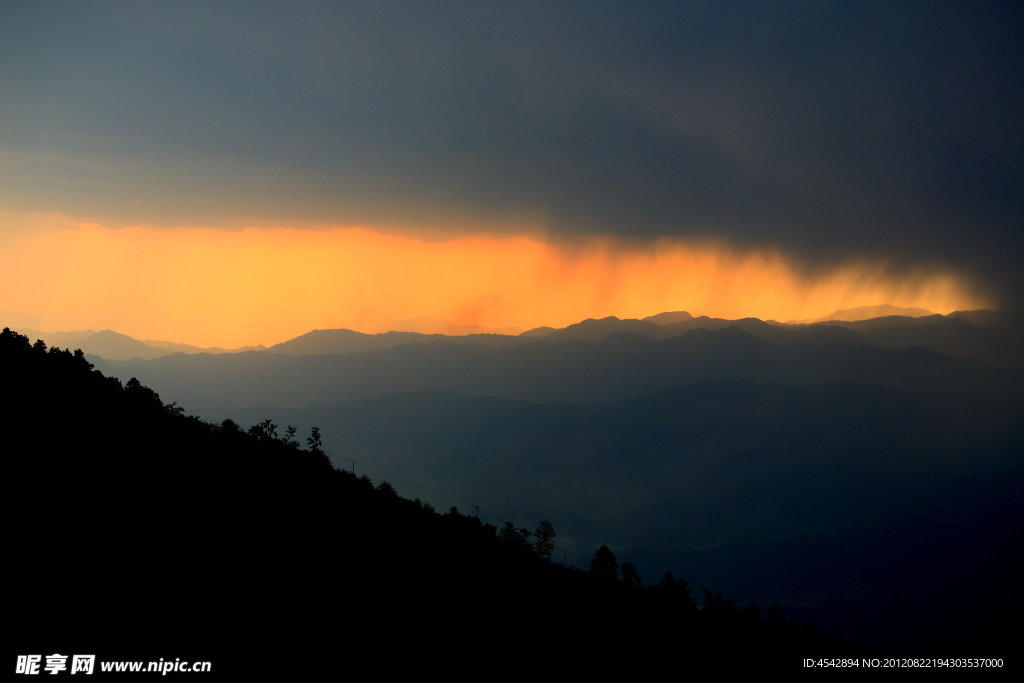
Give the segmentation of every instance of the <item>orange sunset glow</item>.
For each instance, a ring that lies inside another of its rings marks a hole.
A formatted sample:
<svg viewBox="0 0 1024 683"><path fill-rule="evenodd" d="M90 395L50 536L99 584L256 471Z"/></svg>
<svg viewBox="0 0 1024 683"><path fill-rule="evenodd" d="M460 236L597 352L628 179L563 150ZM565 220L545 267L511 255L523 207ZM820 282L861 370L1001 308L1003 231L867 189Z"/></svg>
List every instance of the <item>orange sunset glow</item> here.
<svg viewBox="0 0 1024 683"><path fill-rule="evenodd" d="M361 228L314 230L252 228L233 232L211 229L105 228L89 224L71 229L38 233L7 242L0 253L0 308L38 315L42 330L113 329L138 338L168 339L199 345L235 346L277 343L316 328L348 328L367 332L393 321L428 314L458 324L529 327L567 325L588 317L641 317L670 309L730 319L750 316L783 321L825 315L836 309L881 303L920 307L939 312L982 307L987 302L966 294L965 283L953 274L923 271L901 277L887 276L879 264L852 263L812 277L803 276L779 253L734 251L720 245L664 239L644 249L630 249L599 238L570 250L527 236L468 235L437 243L396 235L383 235Z"/></svg>

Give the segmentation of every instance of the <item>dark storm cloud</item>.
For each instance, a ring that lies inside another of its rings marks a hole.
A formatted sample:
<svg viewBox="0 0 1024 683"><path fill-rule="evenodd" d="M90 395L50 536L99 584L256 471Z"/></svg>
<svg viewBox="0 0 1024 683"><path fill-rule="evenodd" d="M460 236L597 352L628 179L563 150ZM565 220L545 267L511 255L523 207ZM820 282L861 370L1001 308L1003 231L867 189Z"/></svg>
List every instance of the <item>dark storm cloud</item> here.
<svg viewBox="0 0 1024 683"><path fill-rule="evenodd" d="M0 12L0 147L5 157L2 196L9 206L164 223L199 223L237 215L336 222L431 224L468 216L481 221L519 215L541 218L556 234L610 234L642 239L664 235L722 236L744 245L773 245L817 260L881 254L896 261L935 260L982 273L1012 298L1019 291L1024 187L1024 55L1020 3L523 3L174 3L7 3Z"/></svg>

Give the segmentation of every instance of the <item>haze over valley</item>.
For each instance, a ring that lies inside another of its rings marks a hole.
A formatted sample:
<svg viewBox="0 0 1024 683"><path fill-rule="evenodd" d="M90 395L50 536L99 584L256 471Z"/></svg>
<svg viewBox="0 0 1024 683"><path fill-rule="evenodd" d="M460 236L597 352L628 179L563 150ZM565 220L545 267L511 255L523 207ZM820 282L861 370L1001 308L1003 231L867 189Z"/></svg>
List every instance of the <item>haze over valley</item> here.
<svg viewBox="0 0 1024 683"><path fill-rule="evenodd" d="M966 522L1004 529L991 515L1018 500L1024 445L1024 376L1020 319L993 311L958 311L947 316L873 306L871 312L898 313L869 319L854 311L808 323L715 319L676 310L633 321L609 318L509 334L446 335L391 331L371 335L347 330L316 330L265 349L170 351L111 332L79 333L81 345L109 352L85 356L105 374L144 383L206 420L293 425L304 433L317 426L334 465L390 482L403 495L430 500L437 506L471 500L486 521L550 519L561 532L559 547L577 565L603 543L650 576L663 566L691 566L690 575L750 602L792 604L839 635L884 648L910 642L891 629L859 630L847 624L850 609L872 591L863 583L822 572L841 555L842 539L882 539L900 525L926 525L928 535ZM856 565L869 576L889 576L889 591L924 591L909 574L869 562ZM941 555L948 561L978 534L948 531L956 537ZM787 564L792 543L802 543L801 569ZM756 568L763 561L779 566L768 583ZM1011 590L1000 578L984 577L993 591ZM917 625L917 643L939 627ZM747 567L751 552L763 559Z"/></svg>

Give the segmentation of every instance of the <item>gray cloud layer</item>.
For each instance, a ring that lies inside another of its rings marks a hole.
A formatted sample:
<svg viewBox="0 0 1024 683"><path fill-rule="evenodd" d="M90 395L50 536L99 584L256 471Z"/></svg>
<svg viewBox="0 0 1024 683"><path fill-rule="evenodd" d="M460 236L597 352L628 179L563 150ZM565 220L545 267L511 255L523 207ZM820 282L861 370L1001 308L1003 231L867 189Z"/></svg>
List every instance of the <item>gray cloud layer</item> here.
<svg viewBox="0 0 1024 683"><path fill-rule="evenodd" d="M452 220L503 221L518 215L542 219L556 234L610 234L642 239L662 235L723 236L744 245L771 244L815 260L882 254L898 261L933 260L982 273L1013 300L1022 290L1020 260L1024 219L1024 47L1020 3L507 3L171 3L5 3L0 10L0 146L4 159L0 199L11 206L161 223L200 223L238 215L348 223L429 225Z"/></svg>

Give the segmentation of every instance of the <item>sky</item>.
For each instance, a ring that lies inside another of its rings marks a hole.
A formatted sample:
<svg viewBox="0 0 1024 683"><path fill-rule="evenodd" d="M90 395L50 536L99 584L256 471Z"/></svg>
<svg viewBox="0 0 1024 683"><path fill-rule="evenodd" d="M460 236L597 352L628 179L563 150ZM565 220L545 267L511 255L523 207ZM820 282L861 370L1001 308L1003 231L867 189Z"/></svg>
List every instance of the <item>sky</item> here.
<svg viewBox="0 0 1024 683"><path fill-rule="evenodd" d="M588 317L640 317L671 309L725 317L803 319L858 305L889 303L943 312L978 307L1019 308L1024 291L1024 129L1024 28L1020 3L864 2L576 3L42 2L0 4L0 312L47 330L109 327L134 336L220 346L274 343L317 327L375 328L389 321L429 314L463 324L528 327L567 324Z"/></svg>

